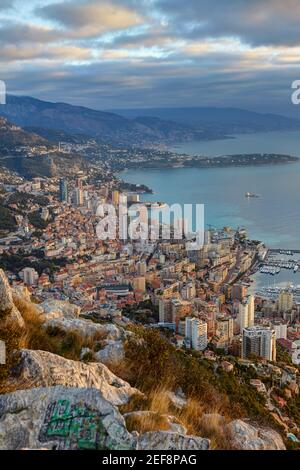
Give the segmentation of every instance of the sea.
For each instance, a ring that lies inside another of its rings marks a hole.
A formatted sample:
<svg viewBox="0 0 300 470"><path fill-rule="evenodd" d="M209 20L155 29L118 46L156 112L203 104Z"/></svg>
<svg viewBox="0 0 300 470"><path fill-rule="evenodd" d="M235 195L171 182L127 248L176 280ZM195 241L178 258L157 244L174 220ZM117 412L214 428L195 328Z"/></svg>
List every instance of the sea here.
<svg viewBox="0 0 300 470"><path fill-rule="evenodd" d="M144 184L153 189L154 193L141 196L143 201L162 201L168 204L179 203L204 204L206 226L221 227L225 226L243 227L247 230L249 238L263 241L269 248L296 249L300 250L300 161L295 163L259 166L220 168L192 168L146 169L125 170L120 176L127 182ZM276 153L300 156L300 131L279 131L275 132L236 135L232 138L209 141L194 141L181 143L169 149L180 154L211 156L254 153ZM300 285L300 271L295 274L289 270L281 270L280 274L274 276L261 274L255 276L256 286L291 285ZM256 198L245 198L246 191L260 195Z"/></svg>

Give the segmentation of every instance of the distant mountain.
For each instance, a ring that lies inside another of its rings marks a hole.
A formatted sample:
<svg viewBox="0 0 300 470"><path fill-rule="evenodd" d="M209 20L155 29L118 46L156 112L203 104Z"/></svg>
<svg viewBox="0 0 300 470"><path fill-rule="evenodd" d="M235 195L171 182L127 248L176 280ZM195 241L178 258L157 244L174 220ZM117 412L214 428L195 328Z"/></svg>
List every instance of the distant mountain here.
<svg viewBox="0 0 300 470"><path fill-rule="evenodd" d="M107 143L111 143L117 145L130 145L134 144L139 145L163 142L170 142L187 140L198 137L197 131L191 127L186 125L154 118L148 119L129 119L114 113L99 111L80 106L73 106L69 104L61 103L54 103L43 101L30 97L8 96L6 105L0 107L0 115L7 117L11 121L22 126L37 128L46 128L54 130L58 130L70 134L84 134L101 140Z"/></svg>
<svg viewBox="0 0 300 470"><path fill-rule="evenodd" d="M13 96L8 96L6 106L0 106L0 114L14 123L38 134L53 142L66 139L78 141L83 136L116 146L134 146L145 147L165 143L165 144L193 140L203 140L223 138L236 133L250 133L262 131L287 130L300 129L300 120L273 114L263 114L236 108L162 108L118 110L119 113L99 111L80 106L74 106L69 104L48 102L29 97Z"/></svg>
<svg viewBox="0 0 300 470"><path fill-rule="evenodd" d="M141 116L144 118L154 116L163 120L171 120L174 122L200 130L208 132L213 129L217 132L228 134L250 132L285 130L296 130L300 129L300 120L290 118L275 114L268 114L259 113L237 108L196 107L189 108L159 108L137 109L130 109L116 110L116 112L129 119L136 119Z"/></svg>

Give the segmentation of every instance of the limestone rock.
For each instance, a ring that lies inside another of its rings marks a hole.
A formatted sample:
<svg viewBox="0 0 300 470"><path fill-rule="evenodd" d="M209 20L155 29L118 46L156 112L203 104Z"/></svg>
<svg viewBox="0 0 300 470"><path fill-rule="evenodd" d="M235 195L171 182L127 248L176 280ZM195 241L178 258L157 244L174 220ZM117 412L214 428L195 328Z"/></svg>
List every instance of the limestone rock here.
<svg viewBox="0 0 300 470"><path fill-rule="evenodd" d="M181 409L185 406L187 405L187 400L182 390L179 390L175 392L175 393L171 391L168 392L168 397L171 402L176 408Z"/></svg>
<svg viewBox="0 0 300 470"><path fill-rule="evenodd" d="M42 387L49 387L59 385L67 387L90 388L94 388L99 390L104 398L114 405L119 405L127 403L131 396L141 393L137 390L111 372L104 364L96 363L84 363L77 361L69 360L55 354L44 351L24 349L20 351L20 358L17 366L12 372L11 380L18 389L18 382L21 388Z"/></svg>
<svg viewBox="0 0 300 470"><path fill-rule="evenodd" d="M4 313L11 310L12 309L14 305L13 301L12 292L8 281L2 269L0 269L0 313Z"/></svg>
<svg viewBox="0 0 300 470"><path fill-rule="evenodd" d="M0 268L0 319L2 318L7 321L11 321L15 323L20 327L24 327L24 321L20 313L13 303L13 297L11 288L3 270Z"/></svg>
<svg viewBox="0 0 300 470"><path fill-rule="evenodd" d="M69 318L75 318L79 316L81 310L79 306L69 303L70 302L61 301L53 299L48 299L50 300L46 300L39 305L42 313L46 319L66 317Z"/></svg>
<svg viewBox="0 0 300 470"><path fill-rule="evenodd" d="M235 420L228 424L227 428L231 436L233 445L236 449L243 450L285 450L285 446L281 437L277 432L269 428L265 428L257 427L238 419L239 420Z"/></svg>
<svg viewBox="0 0 300 470"><path fill-rule="evenodd" d="M175 432L165 431L151 431L143 434L139 436L137 446L137 450L208 450L210 446L210 441L204 438L193 436L189 436L181 434Z"/></svg>
<svg viewBox="0 0 300 470"><path fill-rule="evenodd" d="M118 341L108 340L107 343L104 348L95 353L95 359L103 363L108 363L119 362L124 359L125 354L123 342L120 340Z"/></svg>
<svg viewBox="0 0 300 470"><path fill-rule="evenodd" d="M119 340L124 335L121 329L112 324L101 324L93 323L92 321L75 318L67 318L63 317L61 318L54 318L46 321L44 325L46 327L56 327L64 331L75 331L85 337L89 337L95 334L103 334L103 338L114 340Z"/></svg>
<svg viewBox="0 0 300 470"><path fill-rule="evenodd" d="M31 294L27 287L22 285L17 285L19 286L15 286L12 288L14 300L15 298L29 302L31 301Z"/></svg>
<svg viewBox="0 0 300 470"><path fill-rule="evenodd" d="M116 408L104 398L98 390L89 388L81 389L60 387L34 388L30 390L23 390L3 395L0 395L0 449L12 450L25 448L34 449L44 448L51 449L111 449L126 450L135 448L135 440L126 429L124 419Z"/></svg>

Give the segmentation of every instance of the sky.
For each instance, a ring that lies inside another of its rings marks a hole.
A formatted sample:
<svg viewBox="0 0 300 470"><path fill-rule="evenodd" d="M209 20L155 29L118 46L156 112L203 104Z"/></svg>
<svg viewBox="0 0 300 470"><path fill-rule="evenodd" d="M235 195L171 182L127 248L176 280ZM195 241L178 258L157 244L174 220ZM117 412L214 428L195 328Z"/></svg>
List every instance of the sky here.
<svg viewBox="0 0 300 470"><path fill-rule="evenodd" d="M32 96L51 101L61 101L88 106L97 109L196 106L231 106L266 112L274 112L300 117L300 107L291 104L291 85L294 80L300 80L300 0L294 0L58 0L0 0L0 79L5 81L8 93Z"/></svg>

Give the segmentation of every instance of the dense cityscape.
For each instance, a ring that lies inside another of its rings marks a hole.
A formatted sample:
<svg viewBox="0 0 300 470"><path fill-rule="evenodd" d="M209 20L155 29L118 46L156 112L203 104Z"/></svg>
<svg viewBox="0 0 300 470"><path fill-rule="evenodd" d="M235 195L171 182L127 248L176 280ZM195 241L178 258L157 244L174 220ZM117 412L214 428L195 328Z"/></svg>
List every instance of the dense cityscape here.
<svg viewBox="0 0 300 470"><path fill-rule="evenodd" d="M129 206L142 204L140 198L143 194L138 181L126 191L121 189L125 184L107 162L102 169L99 161L89 173L80 172L72 178L57 178L35 177L30 180L3 169L1 192L2 207L14 213L15 228L7 230L3 219L0 243L0 262L13 289L28 294L49 313L68 303L75 306L77 316L100 324L109 322L127 328L133 325L159 330L176 349L198 352L200 360L210 361L228 373L234 373L236 368L242 367L253 371L246 380L264 399L266 408L295 443L299 434L299 421L295 421L287 403L299 393L300 336L299 305L289 288L283 288L274 296L256 294L253 288L253 276L265 263L270 253L262 241L248 240L246 229L225 227L205 229L203 247L192 250L187 248L188 239L150 240L132 240L128 239L102 240L97 237L96 227L103 214L97 209L108 202L118 211L123 199ZM109 342L99 354L87 349L81 353L93 357L97 354L109 362L122 360L125 354L123 341L119 339ZM51 326L65 328L66 319L57 317L52 313ZM75 146L77 152L85 150L84 145ZM59 152L68 144L60 142ZM27 149L30 159L35 149ZM44 158L39 149L38 158Z"/></svg>

